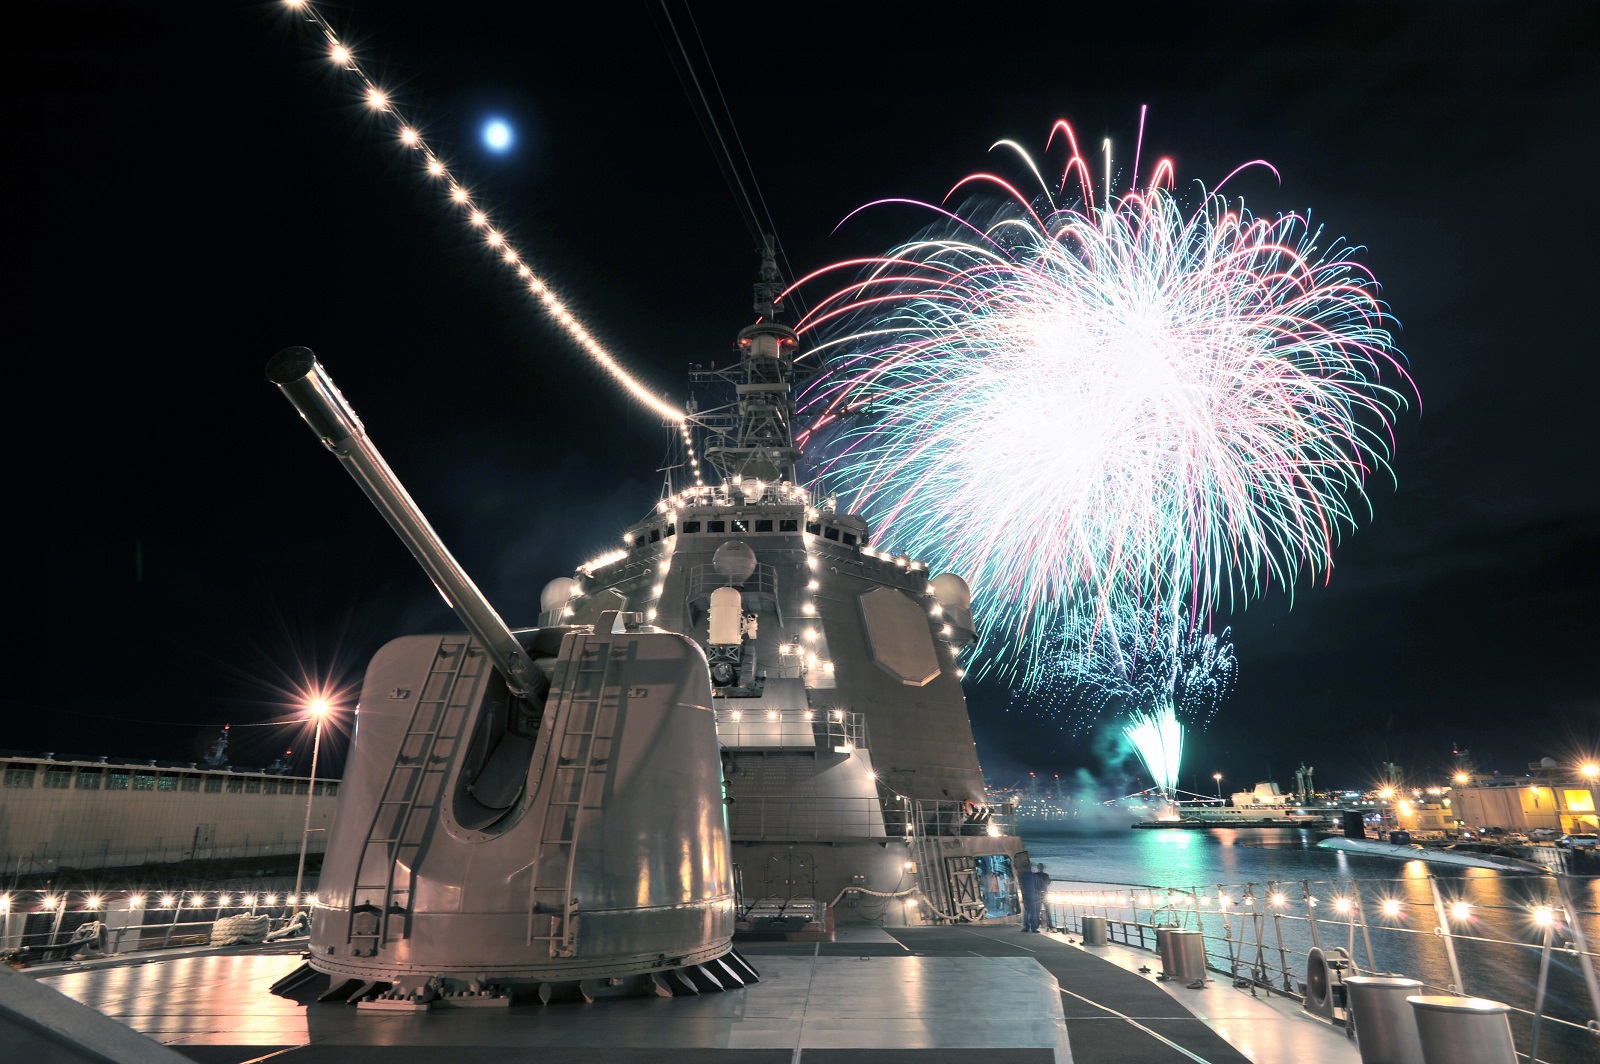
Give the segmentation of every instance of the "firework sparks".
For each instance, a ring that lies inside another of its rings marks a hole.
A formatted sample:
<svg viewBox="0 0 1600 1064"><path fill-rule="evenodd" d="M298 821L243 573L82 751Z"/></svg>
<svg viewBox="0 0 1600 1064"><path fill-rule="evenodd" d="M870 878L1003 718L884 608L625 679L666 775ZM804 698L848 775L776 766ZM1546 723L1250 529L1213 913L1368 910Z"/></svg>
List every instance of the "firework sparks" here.
<svg viewBox="0 0 1600 1064"><path fill-rule="evenodd" d="M1388 374L1407 384L1376 283L1342 241L1330 242L1301 214L1257 218L1216 191L1201 194L1199 209L1185 210L1172 190L1173 164L1159 160L1141 190L1097 196L1069 126L1054 129L1071 154L1054 189L1023 148L1004 141L1040 188L1035 196L993 174L974 175L956 186L995 194L957 211L923 204L936 220L921 236L881 259L838 264L801 283L852 275L803 322L827 368L803 399L823 454L820 475L875 524L877 539L967 577L980 601L979 667L1029 689L1051 679L1050 641L1070 632L1086 606L1103 620L1122 602L1186 602L1198 616L1250 600L1275 581L1289 587L1304 573L1328 575L1334 544L1366 514L1366 478L1388 466L1391 422L1406 396L1379 381Z"/></svg>
<svg viewBox="0 0 1600 1064"><path fill-rule="evenodd" d="M1237 681L1238 665L1229 627L1216 634L1200 629L1183 610L1123 608L1106 618L1088 615L1077 630L1053 640L1048 653L1039 657L1046 678L1035 691L1032 700L1052 705L1078 731L1113 711L1135 713L1168 706L1177 724L1200 729L1206 727Z"/></svg>

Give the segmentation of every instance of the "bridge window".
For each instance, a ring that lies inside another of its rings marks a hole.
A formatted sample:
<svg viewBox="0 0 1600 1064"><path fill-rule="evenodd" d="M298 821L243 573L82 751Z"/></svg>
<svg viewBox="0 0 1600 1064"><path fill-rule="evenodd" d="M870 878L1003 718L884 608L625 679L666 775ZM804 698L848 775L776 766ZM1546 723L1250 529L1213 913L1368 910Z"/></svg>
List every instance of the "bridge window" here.
<svg viewBox="0 0 1600 1064"><path fill-rule="evenodd" d="M72 773L70 769L51 769L47 768L44 774L43 787L57 789L66 789L71 786L72 778Z"/></svg>
<svg viewBox="0 0 1600 1064"><path fill-rule="evenodd" d="M840 530L832 526L827 526L824 531L824 535L826 539L836 541L840 540Z"/></svg>
<svg viewBox="0 0 1600 1064"><path fill-rule="evenodd" d="M26 766L8 766L5 771L4 783L6 787L31 788L34 784L35 771L32 765Z"/></svg>
<svg viewBox="0 0 1600 1064"><path fill-rule="evenodd" d="M178 778L170 775L162 775L157 777L156 788L159 791L175 791L177 788Z"/></svg>
<svg viewBox="0 0 1600 1064"><path fill-rule="evenodd" d="M744 519L736 519L732 521L732 531L742 533L749 532L748 521Z"/></svg>
<svg viewBox="0 0 1600 1064"><path fill-rule="evenodd" d="M821 526L820 522L808 522L805 527L807 533L813 535L821 535Z"/></svg>
<svg viewBox="0 0 1600 1064"><path fill-rule="evenodd" d="M779 522L779 532L799 532L798 519L781 519Z"/></svg>
<svg viewBox="0 0 1600 1064"><path fill-rule="evenodd" d="M103 771L98 769L79 769L75 782L77 789L101 789Z"/></svg>
<svg viewBox="0 0 1600 1064"><path fill-rule="evenodd" d="M644 547L646 542L645 536L641 534L633 538L633 548L638 549Z"/></svg>
<svg viewBox="0 0 1600 1064"><path fill-rule="evenodd" d="M128 790L130 786L131 777L129 773L119 772L113 772L107 773L106 780L106 789L111 790Z"/></svg>
<svg viewBox="0 0 1600 1064"><path fill-rule="evenodd" d="M706 523L707 533L721 533L726 531L726 522L722 520L713 520Z"/></svg>
<svg viewBox="0 0 1600 1064"><path fill-rule="evenodd" d="M685 521L682 530L685 534L699 533L701 530L701 522L697 521Z"/></svg>
<svg viewBox="0 0 1600 1064"><path fill-rule="evenodd" d="M661 538L661 530L658 526L650 530L649 537L649 542L654 543L658 542Z"/></svg>
<svg viewBox="0 0 1600 1064"><path fill-rule="evenodd" d="M149 791L153 791L155 787L156 778L154 774L139 773L133 776L133 790Z"/></svg>
<svg viewBox="0 0 1600 1064"><path fill-rule="evenodd" d="M772 519L760 519L755 522L755 532L772 532L774 528Z"/></svg>
<svg viewBox="0 0 1600 1064"><path fill-rule="evenodd" d="M671 537L675 535L675 524L670 523L665 526L663 534L664 537Z"/></svg>
<svg viewBox="0 0 1600 1064"><path fill-rule="evenodd" d="M849 532L843 532L843 543L847 545L855 545L857 542L857 538L856 534Z"/></svg>

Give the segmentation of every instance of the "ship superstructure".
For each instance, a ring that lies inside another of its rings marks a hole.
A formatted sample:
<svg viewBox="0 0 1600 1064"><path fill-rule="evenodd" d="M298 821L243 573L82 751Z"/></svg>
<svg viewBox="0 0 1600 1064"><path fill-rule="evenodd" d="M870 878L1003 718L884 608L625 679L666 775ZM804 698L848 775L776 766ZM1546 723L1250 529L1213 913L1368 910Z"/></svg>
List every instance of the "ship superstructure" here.
<svg viewBox="0 0 1600 1064"><path fill-rule="evenodd" d="M797 335L779 322L777 270L769 245L756 291L757 322L738 333L734 364L694 370L691 426L678 429L683 487L671 483L650 516L627 530L621 547L545 588L543 624L590 624L614 609L638 613L659 628L686 634L702 646L709 661L740 910L752 921L794 926L793 914L831 908L836 919L916 923L943 918L1004 919L1017 911L1014 871L1025 857L1008 810L989 809L963 692L961 652L975 640L969 588L956 574L931 575L923 562L875 550L868 523L807 488L795 472L804 455L794 436Z"/></svg>

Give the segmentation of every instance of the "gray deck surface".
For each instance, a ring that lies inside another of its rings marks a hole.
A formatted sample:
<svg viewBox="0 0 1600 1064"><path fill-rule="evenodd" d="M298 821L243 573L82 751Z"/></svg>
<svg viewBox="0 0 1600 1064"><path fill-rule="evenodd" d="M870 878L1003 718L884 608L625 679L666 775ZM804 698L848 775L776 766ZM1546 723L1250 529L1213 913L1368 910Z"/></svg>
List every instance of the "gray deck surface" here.
<svg viewBox="0 0 1600 1064"><path fill-rule="evenodd" d="M1244 1064L1245 1058L1153 981L1052 937L1006 928L845 929L834 943L740 942L737 948L762 975L761 982L734 992L673 999L632 999L477 1010L440 1009L425 1015L373 1014L339 1003L306 1004L269 994L268 985L300 964L298 948L262 947L150 957L83 970L40 973L40 980L166 1044L199 1064L244 1064L269 1059L275 1064L384 1064L439 1063L441 1052L469 1052L474 1064L537 1059L542 1064L675 1064L686 1061L809 1064L966 1064L977 1058L989 1064L1194 1064Z"/></svg>

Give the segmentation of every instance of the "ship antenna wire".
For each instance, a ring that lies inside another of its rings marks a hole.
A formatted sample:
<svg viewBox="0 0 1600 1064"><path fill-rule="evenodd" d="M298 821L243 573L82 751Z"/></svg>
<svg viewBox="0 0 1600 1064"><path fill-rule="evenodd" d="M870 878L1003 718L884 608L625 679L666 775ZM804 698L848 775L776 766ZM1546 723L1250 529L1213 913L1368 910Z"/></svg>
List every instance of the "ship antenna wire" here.
<svg viewBox="0 0 1600 1064"><path fill-rule="evenodd" d="M759 247L772 240L789 276L796 276L786 257L782 243L776 240L776 228L752 166L711 63L710 56L689 7L685 6L684 18L693 37L705 74L703 79L697 72L697 66L665 0L661 0L660 8L664 36L670 37L668 51L695 115L722 172L742 219ZM706 82L717 100L714 108L706 88Z"/></svg>

